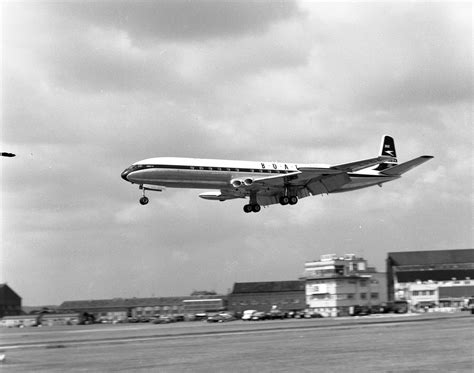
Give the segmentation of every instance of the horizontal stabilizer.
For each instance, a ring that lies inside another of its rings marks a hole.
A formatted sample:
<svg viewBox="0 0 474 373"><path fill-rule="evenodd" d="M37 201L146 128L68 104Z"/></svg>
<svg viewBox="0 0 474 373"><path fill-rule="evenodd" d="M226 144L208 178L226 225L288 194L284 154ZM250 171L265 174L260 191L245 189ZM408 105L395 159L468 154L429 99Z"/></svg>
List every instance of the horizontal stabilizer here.
<svg viewBox="0 0 474 373"><path fill-rule="evenodd" d="M427 155L426 155L422 156L392 167L382 171L383 174L388 175L400 175L426 162L435 157Z"/></svg>

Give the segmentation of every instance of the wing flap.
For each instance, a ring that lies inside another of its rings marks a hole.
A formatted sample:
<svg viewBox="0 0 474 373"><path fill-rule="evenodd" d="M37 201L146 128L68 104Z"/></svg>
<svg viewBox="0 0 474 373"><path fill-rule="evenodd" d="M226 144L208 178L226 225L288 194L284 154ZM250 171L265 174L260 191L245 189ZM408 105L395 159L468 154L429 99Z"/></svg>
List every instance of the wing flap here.
<svg viewBox="0 0 474 373"><path fill-rule="evenodd" d="M350 177L345 173L338 173L340 174L322 176L322 177L313 180L309 182L305 187L310 191L312 195L322 194L331 192L337 189L350 182Z"/></svg>

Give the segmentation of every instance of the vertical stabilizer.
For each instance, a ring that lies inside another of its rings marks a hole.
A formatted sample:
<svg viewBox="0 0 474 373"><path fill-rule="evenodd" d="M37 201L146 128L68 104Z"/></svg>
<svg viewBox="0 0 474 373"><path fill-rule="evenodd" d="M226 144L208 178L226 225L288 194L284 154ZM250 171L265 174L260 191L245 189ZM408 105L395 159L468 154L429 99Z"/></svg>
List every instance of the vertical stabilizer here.
<svg viewBox="0 0 474 373"><path fill-rule="evenodd" d="M380 150L379 155L381 156L392 157L384 162L378 165L374 170L379 171L383 171L397 165L397 156L395 146L395 142L392 136L384 135L382 138Z"/></svg>

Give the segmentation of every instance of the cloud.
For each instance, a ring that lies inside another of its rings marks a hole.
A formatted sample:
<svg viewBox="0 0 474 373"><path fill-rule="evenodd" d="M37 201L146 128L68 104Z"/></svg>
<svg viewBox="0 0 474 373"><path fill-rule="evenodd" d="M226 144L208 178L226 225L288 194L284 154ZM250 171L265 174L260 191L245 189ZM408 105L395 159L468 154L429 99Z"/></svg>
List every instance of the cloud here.
<svg viewBox="0 0 474 373"><path fill-rule="evenodd" d="M15 159L2 159L2 275L30 304L59 303L74 294L79 298L126 296L179 295L206 288L225 291L236 281L284 280L297 278L305 262L328 252L355 252L383 271L386 251L463 247L472 246L472 141L470 29L469 6L464 3L384 3L380 5L304 2L155 2L11 3L4 4L2 148L17 154ZM198 198L199 190L168 190L163 193L149 193L151 203L145 207L137 203L142 191L119 178L122 170L137 160L157 156L171 156L337 164L378 154L380 137L385 133L395 136L400 163L426 153L436 158L392 183L356 192L302 199L296 206L271 206L254 215L242 213L243 200L213 203ZM63 287L51 293L59 278Z"/></svg>
<svg viewBox="0 0 474 373"><path fill-rule="evenodd" d="M132 3L128 1L104 2L63 2L59 4L54 4L50 9L68 19L74 18L91 25L99 27L125 31L136 41L146 40L150 42L169 39L181 41L233 37L244 34L263 32L273 23L296 15L298 11L296 3L292 1L274 3L262 1L249 1L239 2L227 0L221 1L193 1L180 0L176 1L143 1Z"/></svg>

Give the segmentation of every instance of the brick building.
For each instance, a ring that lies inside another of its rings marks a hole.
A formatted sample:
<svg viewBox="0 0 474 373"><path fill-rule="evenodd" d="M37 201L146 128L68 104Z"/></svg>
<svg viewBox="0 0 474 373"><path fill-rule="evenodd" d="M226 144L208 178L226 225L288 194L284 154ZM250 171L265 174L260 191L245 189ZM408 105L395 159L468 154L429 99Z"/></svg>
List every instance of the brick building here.
<svg viewBox="0 0 474 373"><path fill-rule="evenodd" d="M241 313L245 310L252 309L259 311L268 312L274 306L283 311L299 311L304 310L306 306L305 301L305 290L304 281L294 281L251 282L239 283L235 283L232 292L228 297L228 309L234 312Z"/></svg>

